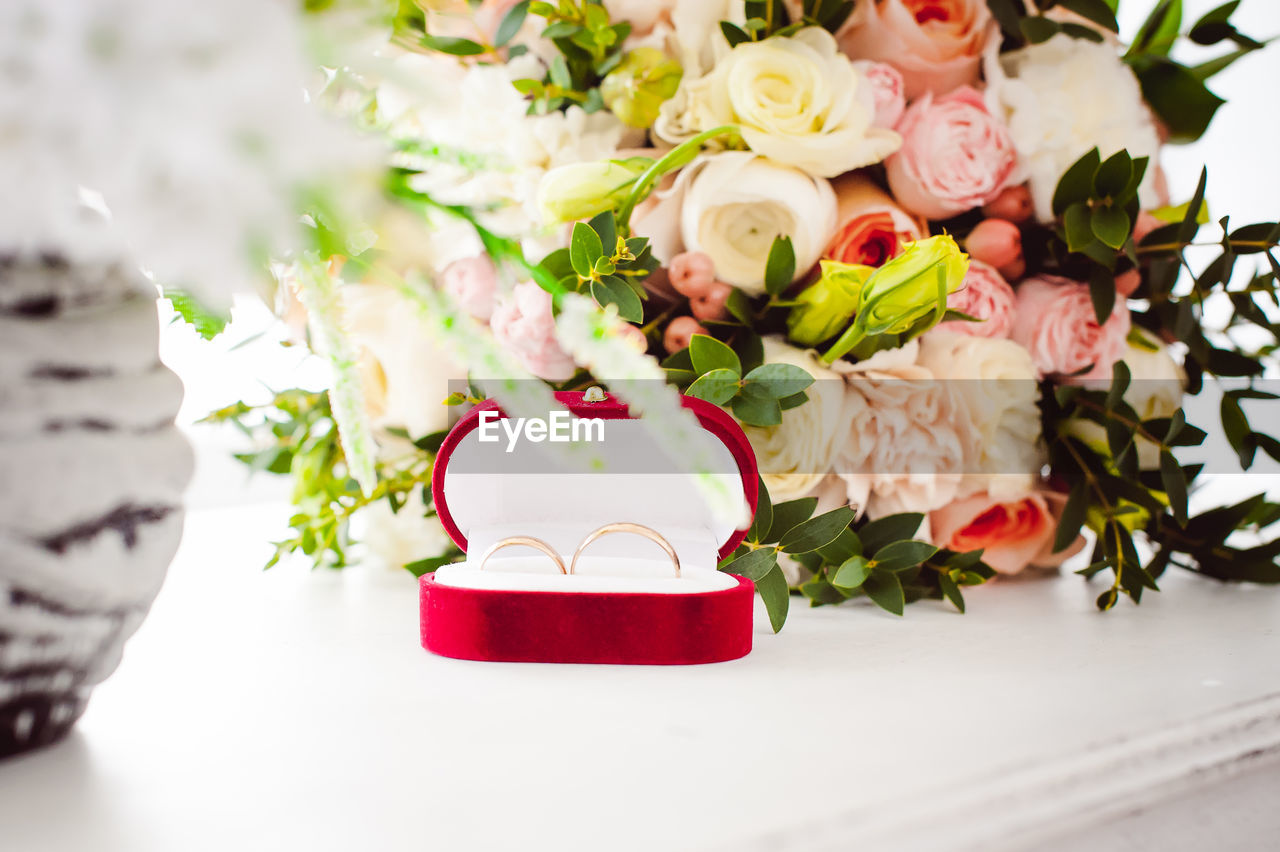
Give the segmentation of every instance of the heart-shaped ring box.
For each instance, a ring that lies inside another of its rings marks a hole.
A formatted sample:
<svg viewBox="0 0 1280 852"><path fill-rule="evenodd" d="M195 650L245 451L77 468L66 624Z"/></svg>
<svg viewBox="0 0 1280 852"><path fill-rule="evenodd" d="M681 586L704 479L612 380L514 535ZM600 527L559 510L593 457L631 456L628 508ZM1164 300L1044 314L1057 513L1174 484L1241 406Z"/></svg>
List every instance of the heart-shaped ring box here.
<svg viewBox="0 0 1280 852"><path fill-rule="evenodd" d="M455 424L437 454L432 483L433 500L443 526L469 560L445 566L420 579L421 642L425 649L446 657L490 661L634 664L695 664L737 659L751 650L754 585L749 579L717 571L717 562L740 544L747 531L715 518L690 474L663 470L642 448L653 443L645 425L630 416L626 404L610 396L589 403L581 392L561 392L556 397L574 419L600 418L594 451L606 464L589 472L567 472L547 463L544 444L509 437L506 415L492 400L476 406ZM682 402L709 434L717 474L743 499L745 519L755 513L758 483L755 457L741 428L722 408L686 396ZM568 566L579 543L596 528L614 522L640 523L660 533L678 553L681 569L677 574L669 556L654 542L633 534L604 535L584 550L574 574L560 574L549 557L527 547L507 547L492 554L481 571L478 561L493 544L510 536L532 536L551 544Z"/></svg>

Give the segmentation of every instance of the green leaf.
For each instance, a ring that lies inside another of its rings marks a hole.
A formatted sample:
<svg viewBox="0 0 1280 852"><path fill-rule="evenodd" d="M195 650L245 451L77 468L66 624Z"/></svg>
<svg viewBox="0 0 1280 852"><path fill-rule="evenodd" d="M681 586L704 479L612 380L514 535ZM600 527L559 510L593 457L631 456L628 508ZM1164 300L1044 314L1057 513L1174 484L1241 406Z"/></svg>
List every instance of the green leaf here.
<svg viewBox="0 0 1280 852"><path fill-rule="evenodd" d="M896 571L915 566L920 564L938 552L938 548L926 542L911 540L903 540L888 544L876 551L874 557L876 570Z"/></svg>
<svg viewBox="0 0 1280 852"><path fill-rule="evenodd" d="M459 558L456 554L443 556L427 558L408 563L402 566L416 577L421 577L428 573L433 573L441 567L454 562Z"/></svg>
<svg viewBox="0 0 1280 852"><path fill-rule="evenodd" d="M1092 218L1089 205L1084 202L1077 202L1067 208L1063 221L1069 252L1081 252L1095 240L1091 222Z"/></svg>
<svg viewBox="0 0 1280 852"><path fill-rule="evenodd" d="M766 390L757 385L742 386L740 393L731 401L731 408L736 418L747 425L765 428L780 425L782 421L782 411L778 400Z"/></svg>
<svg viewBox="0 0 1280 852"><path fill-rule="evenodd" d="M1203 81L1184 66L1163 57L1144 56L1130 61L1140 82L1144 98L1170 131L1170 140L1176 143L1192 142L1201 137L1224 101L1207 89Z"/></svg>
<svg viewBox="0 0 1280 852"><path fill-rule="evenodd" d="M745 293L736 288L732 288L726 302L726 307L731 315L749 328L754 325L754 318L749 300Z"/></svg>
<svg viewBox="0 0 1280 852"><path fill-rule="evenodd" d="M738 27L728 21L721 20L720 25L721 31L728 42L731 48L743 43L751 40L750 35Z"/></svg>
<svg viewBox="0 0 1280 852"><path fill-rule="evenodd" d="M1058 5L1068 9L1085 18L1113 32L1119 32L1115 12L1104 0L1059 0Z"/></svg>
<svg viewBox="0 0 1280 852"><path fill-rule="evenodd" d="M741 363L736 353L724 343L707 335L696 334L692 336L689 348L692 366L697 373L702 374L718 369L726 369L732 371L736 376L741 376Z"/></svg>
<svg viewBox="0 0 1280 852"><path fill-rule="evenodd" d="M872 572L871 562L862 556L857 555L849 558L843 562L835 573L831 580L832 585L845 589L858 589Z"/></svg>
<svg viewBox="0 0 1280 852"><path fill-rule="evenodd" d="M1118 599L1118 593L1115 588L1111 588L1099 595L1095 602L1098 609L1102 611L1106 611L1113 608Z"/></svg>
<svg viewBox="0 0 1280 852"><path fill-rule="evenodd" d="M760 365L745 376L745 382L760 386L773 396L779 399L792 396L802 392L815 382L813 376L803 369L795 365L780 363Z"/></svg>
<svg viewBox="0 0 1280 852"><path fill-rule="evenodd" d="M1167 56L1181 28L1182 12L1182 0L1162 0L1153 9L1140 29L1129 51L1130 56L1148 52Z"/></svg>
<svg viewBox="0 0 1280 852"><path fill-rule="evenodd" d="M901 616L904 610L905 600L901 581L896 573L889 571L875 571L865 579L861 587L863 592L874 602L883 609L893 614Z"/></svg>
<svg viewBox="0 0 1280 852"><path fill-rule="evenodd" d="M1094 209L1091 218L1091 229L1093 234L1106 245L1113 249L1120 249L1125 243L1130 235L1131 223L1128 215L1124 209L1115 206L1103 205Z"/></svg>
<svg viewBox="0 0 1280 852"><path fill-rule="evenodd" d="M773 570L756 582L756 588L764 602L769 618L772 629L776 633L780 630L785 622L789 607L789 588L784 575L780 567L775 566Z"/></svg>
<svg viewBox="0 0 1280 852"><path fill-rule="evenodd" d="M1133 171L1133 161L1126 150L1121 149L1106 160L1099 166L1093 177L1093 188L1097 197L1110 197L1120 195L1129 184Z"/></svg>
<svg viewBox="0 0 1280 852"><path fill-rule="evenodd" d="M960 589L958 583L948 574L942 573L938 575L939 587L942 593L961 613L965 613L965 603Z"/></svg>
<svg viewBox="0 0 1280 852"><path fill-rule="evenodd" d="M590 278L596 262L603 254L603 248L600 238L588 224L579 221L573 227L570 246L570 259L574 271L583 278Z"/></svg>
<svg viewBox="0 0 1280 852"><path fill-rule="evenodd" d="M1052 204L1053 212L1057 215L1062 215L1072 204L1088 201L1091 194L1093 178L1101 163L1100 154L1096 146L1080 158L1064 173L1056 188Z"/></svg>
<svg viewBox="0 0 1280 852"><path fill-rule="evenodd" d="M1095 267L1090 276L1089 282L1090 294L1096 320L1099 325L1105 324L1114 308L1117 297L1114 280L1114 275L1104 267Z"/></svg>
<svg viewBox="0 0 1280 852"><path fill-rule="evenodd" d="M589 227L597 234L601 241L603 257L613 257L617 244L617 236L615 215L612 210L606 210L591 218L588 223ZM631 252L637 256L642 252L643 248Z"/></svg>
<svg viewBox="0 0 1280 852"><path fill-rule="evenodd" d="M816 497L805 497L777 504L772 507L772 521L765 542L777 542L798 525L811 517L818 502Z"/></svg>
<svg viewBox="0 0 1280 852"><path fill-rule="evenodd" d="M1057 22L1042 16L1030 16L1022 19L1020 23L1020 29L1027 40L1033 44L1038 44L1048 40L1061 31L1061 27Z"/></svg>
<svg viewBox="0 0 1280 852"><path fill-rule="evenodd" d="M807 393L802 392L790 396L782 397L778 400L781 409L784 411L799 407L808 401L808 397Z"/></svg>
<svg viewBox="0 0 1280 852"><path fill-rule="evenodd" d="M590 285L590 291L594 300L602 307L612 304L617 306L619 317L629 322L638 323L643 320L643 305L633 289L621 279L614 276L607 276L599 280L593 280Z"/></svg>
<svg viewBox="0 0 1280 852"><path fill-rule="evenodd" d="M180 290L166 288L162 291L164 298L168 299L177 315L193 328L200 337L206 341L211 340L224 331L229 321L229 316L213 312L188 293Z"/></svg>
<svg viewBox="0 0 1280 852"><path fill-rule="evenodd" d="M686 394L720 406L726 405L738 392L741 386L741 378L730 369L718 368L702 375L685 391Z"/></svg>
<svg viewBox="0 0 1280 852"><path fill-rule="evenodd" d="M423 47L454 56L471 56L483 54L485 50L484 46L468 39L457 37L434 36L426 34L420 37L420 42Z"/></svg>
<svg viewBox="0 0 1280 852"><path fill-rule="evenodd" d="M823 562L833 565L838 565L853 556L861 555L863 550L859 536L851 529L844 529L833 541L814 552Z"/></svg>
<svg viewBox="0 0 1280 852"><path fill-rule="evenodd" d="M766 547L755 550L751 550L735 559L727 565L720 569L728 573L747 577L754 582L758 582L777 567L777 550L772 547Z"/></svg>
<svg viewBox="0 0 1280 852"><path fill-rule="evenodd" d="M1160 460L1161 477L1165 492L1169 500L1170 508L1178 524L1185 527L1188 522L1188 509L1187 484L1184 472L1172 453L1166 451L1161 453Z"/></svg>
<svg viewBox="0 0 1280 852"><path fill-rule="evenodd" d="M1021 41L1023 37L1020 23L1023 16L1021 0L987 0L987 4L994 18L998 21L1005 36Z"/></svg>
<svg viewBox="0 0 1280 852"><path fill-rule="evenodd" d="M911 540L916 533L925 516L921 513L900 513L883 517L867 523L857 531L862 541L865 552L874 552L891 543L904 540Z"/></svg>
<svg viewBox="0 0 1280 852"><path fill-rule="evenodd" d="M765 483L762 478L758 476L758 494L756 511L747 537L749 541L761 542L768 534L773 518L771 498Z"/></svg>
<svg viewBox="0 0 1280 852"><path fill-rule="evenodd" d="M795 276L795 267L796 263L793 245L789 237L779 236L773 241L766 264L765 277L765 289L771 295L777 295L783 292L792 282Z"/></svg>
<svg viewBox="0 0 1280 852"><path fill-rule="evenodd" d="M842 530L846 529L856 516L854 510L847 507L841 507L811 518L801 523L782 536L779 545L781 549L789 553L805 553L814 551L829 544L837 538Z"/></svg>
<svg viewBox="0 0 1280 852"><path fill-rule="evenodd" d="M1054 541L1054 553L1061 552L1075 542L1083 525L1088 507L1087 494L1087 483L1082 477L1072 488L1059 522Z"/></svg>
<svg viewBox="0 0 1280 852"><path fill-rule="evenodd" d="M494 39L494 47L505 46L519 31L525 20L529 6L529 0L522 0L511 8L503 18L495 32Z"/></svg>

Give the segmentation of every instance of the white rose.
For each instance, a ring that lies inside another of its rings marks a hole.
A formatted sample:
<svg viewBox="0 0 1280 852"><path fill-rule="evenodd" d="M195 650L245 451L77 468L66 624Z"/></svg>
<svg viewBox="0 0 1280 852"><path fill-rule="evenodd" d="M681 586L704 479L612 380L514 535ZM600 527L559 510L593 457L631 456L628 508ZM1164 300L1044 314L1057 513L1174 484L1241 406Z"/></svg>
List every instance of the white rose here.
<svg viewBox="0 0 1280 852"><path fill-rule="evenodd" d="M707 76L682 82L683 93L665 103L655 128L659 136L674 143L696 132L730 124L739 126L743 140L755 152L821 177L831 177L879 162L901 146L901 136L889 129L875 126L875 88L838 49L834 37L821 27L808 27L788 37L741 43L719 59Z"/></svg>
<svg viewBox="0 0 1280 852"><path fill-rule="evenodd" d="M1121 60L1114 46L1058 35L1043 43L1004 54L991 53L986 59L987 99L991 112L1005 119L1019 156L1021 168L1028 179L1039 220L1052 220L1052 198L1059 179L1074 162L1096 145L1104 158L1124 148L1134 157L1149 156L1153 162L1161 144L1135 74ZM1156 206L1154 166L1148 169L1139 193L1144 207Z"/></svg>
<svg viewBox="0 0 1280 852"><path fill-rule="evenodd" d="M400 570L407 564L422 559L441 556L447 551L451 543L437 516L426 516L426 508L422 502L420 489L414 489L408 496L406 503L399 511L393 513L387 501L379 500L360 510L359 515L365 526L361 539L372 553L389 568Z"/></svg>
<svg viewBox="0 0 1280 852"><path fill-rule="evenodd" d="M795 348L774 337L764 339L764 363L784 363L799 367L814 377L815 381L807 390L808 401L798 407L782 412L782 424L771 427L744 426L744 430L756 454L761 474L773 500L780 501L802 497L820 483L828 472L845 433L844 416L844 386L839 375L821 364L812 352Z"/></svg>
<svg viewBox="0 0 1280 852"><path fill-rule="evenodd" d="M836 198L828 181L744 152L726 152L701 158L686 169L681 181L688 181L681 210L681 232L686 251L702 251L713 259L717 278L752 294L762 293L766 260L775 237L790 236L796 259L796 276L804 275L815 264L836 230Z"/></svg>
<svg viewBox="0 0 1280 852"><path fill-rule="evenodd" d="M449 409L443 402L451 391L450 382L466 379L466 371L456 366L428 341L415 309L394 289L379 284L342 287L343 326L358 354L366 406L374 425L404 428L415 439L447 428Z"/></svg>
<svg viewBox="0 0 1280 852"><path fill-rule="evenodd" d="M900 512L929 512L951 502L958 495L963 473L981 439L969 418L965 404L948 382L937 381L931 371L917 363L920 342L914 341L898 349L883 351L859 363L838 362L838 369L846 376L846 430L835 470L846 484L848 499L874 517Z"/></svg>
<svg viewBox="0 0 1280 852"><path fill-rule="evenodd" d="M918 363L928 369L938 380L946 382L965 405L968 418L978 438L961 490L967 494L984 489L996 500L1011 500L1030 492L1042 463L1040 448L1041 422L1038 406L1039 390L1035 367L1029 352L1022 346L1010 340L985 338L948 332L935 332L922 337Z"/></svg>

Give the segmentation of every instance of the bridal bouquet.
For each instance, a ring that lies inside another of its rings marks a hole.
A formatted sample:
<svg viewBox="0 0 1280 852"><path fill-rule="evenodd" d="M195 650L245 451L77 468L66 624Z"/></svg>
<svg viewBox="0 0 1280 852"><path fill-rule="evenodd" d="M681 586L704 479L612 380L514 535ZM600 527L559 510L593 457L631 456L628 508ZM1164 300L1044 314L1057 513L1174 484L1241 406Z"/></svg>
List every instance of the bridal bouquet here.
<svg viewBox="0 0 1280 852"><path fill-rule="evenodd" d="M329 393L292 389L263 406L240 403L213 414L260 437L249 463L296 478L294 532L276 556L299 549L321 564L345 565L349 519L365 517L363 539L417 573L454 559L430 509L431 462L452 408L486 396L538 395L532 388L647 387L628 400L647 415L670 415L670 440L680 445L675 390L724 406L743 424L760 462L762 500L746 543L721 566L755 579L777 627L792 592L821 605L863 596L899 615L908 601L944 597L963 610L962 588L1091 550L1078 574L1110 578L1097 603L1136 602L1171 565L1222 580L1280 582L1280 543L1260 533L1280 517L1280 506L1260 495L1193 513L1189 503L1205 464L1179 461L1219 423L1190 424L1183 401L1207 388L1221 396L1218 421L1237 458L1247 470L1258 451L1280 460L1280 444L1245 408L1276 397L1255 383L1273 361L1279 330L1275 223L1209 223L1204 173L1192 198L1171 198L1158 160L1163 146L1198 139L1222 102L1205 86L1214 73L1260 45L1230 23L1236 2L1183 22L1180 2L1161 0L1129 44L1116 31L1115 0L403 1L383 20L382 36L338 48L323 91L315 99L390 142L386 207L371 221L345 229L314 208L317 250L277 264L282 314L309 329L308 342L334 364ZM1181 41L1223 46L1220 59L1182 65L1171 54ZM344 20L368 16L365 5L318 4Z"/></svg>

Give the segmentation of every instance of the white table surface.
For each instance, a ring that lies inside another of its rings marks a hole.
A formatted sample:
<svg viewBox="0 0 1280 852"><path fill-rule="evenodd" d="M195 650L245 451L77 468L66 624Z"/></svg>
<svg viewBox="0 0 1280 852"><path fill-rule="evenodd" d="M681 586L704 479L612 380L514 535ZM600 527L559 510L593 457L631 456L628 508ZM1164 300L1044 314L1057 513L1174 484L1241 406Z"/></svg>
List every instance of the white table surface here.
<svg viewBox="0 0 1280 852"><path fill-rule="evenodd" d="M99 688L75 734L54 748L0 764L0 848L7 850L217 850L727 849L962 848L1022 848L1093 831L1094 848L1132 849L1151 835L1126 823L1146 812L1245 844L1280 827L1274 808L1248 809L1250 822L1230 821L1232 832L1167 803L1233 782L1270 800L1280 779L1280 590L1221 585L1187 576L1170 576L1166 592L1103 616L1092 608L1098 589L1074 577L997 584L971 591L968 617L933 602L914 605L901 620L864 606L795 610L782 635L770 635L757 612L756 649L741 661L702 667L600 667L470 663L434 657L419 648L415 587L409 575L378 569L312 574L295 564L263 573L258 568L286 510L275 505L195 511L167 583L115 676Z"/></svg>

